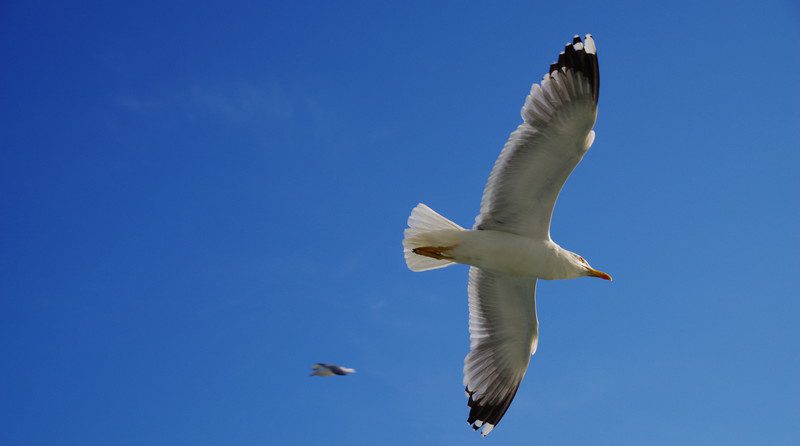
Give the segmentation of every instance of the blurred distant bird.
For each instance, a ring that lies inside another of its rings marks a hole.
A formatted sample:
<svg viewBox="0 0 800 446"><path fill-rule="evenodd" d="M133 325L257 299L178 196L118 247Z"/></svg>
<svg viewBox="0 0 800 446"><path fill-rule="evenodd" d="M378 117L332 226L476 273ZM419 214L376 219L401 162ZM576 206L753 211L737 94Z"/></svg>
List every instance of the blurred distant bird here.
<svg viewBox="0 0 800 446"><path fill-rule="evenodd" d="M470 410L468 422L485 436L498 424L511 404L537 345L538 331L535 302L536 279L567 279L588 276L611 280L609 275L591 267L584 258L559 246L550 238L550 223L556 199L567 178L594 142L599 88L599 71L595 43L588 33L582 42L578 35L565 47L540 84L533 85L521 112L523 122L511 135L495 164L483 193L480 212L472 230L466 230L422 204L414 208L409 218L403 241L405 260L412 271L425 271L459 263L471 265L469 275L470 351L464 362L464 379ZM443 178L450 172L446 167L419 168L412 174Z"/></svg>
<svg viewBox="0 0 800 446"><path fill-rule="evenodd" d="M336 365L330 364L318 363L312 366L312 372L309 376L319 376L324 377L340 375L346 375L351 374L356 372L355 369L343 367Z"/></svg>

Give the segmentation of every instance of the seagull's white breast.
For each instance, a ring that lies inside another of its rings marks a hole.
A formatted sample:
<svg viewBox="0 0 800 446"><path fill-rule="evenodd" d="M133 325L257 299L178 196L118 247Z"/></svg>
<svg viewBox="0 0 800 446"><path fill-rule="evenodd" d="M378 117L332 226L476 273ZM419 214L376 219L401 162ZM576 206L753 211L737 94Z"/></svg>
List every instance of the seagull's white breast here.
<svg viewBox="0 0 800 446"><path fill-rule="evenodd" d="M467 264L488 270L513 276L524 276L549 280L572 278L577 277L570 267L565 251L549 239L541 240L499 231L489 230L469 230L460 232L460 241L449 253L456 262Z"/></svg>

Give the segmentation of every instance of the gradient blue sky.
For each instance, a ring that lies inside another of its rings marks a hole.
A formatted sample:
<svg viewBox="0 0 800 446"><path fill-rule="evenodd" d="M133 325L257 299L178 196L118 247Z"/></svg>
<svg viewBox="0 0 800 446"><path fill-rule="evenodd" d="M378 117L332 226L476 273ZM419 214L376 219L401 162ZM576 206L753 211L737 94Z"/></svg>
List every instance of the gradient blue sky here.
<svg viewBox="0 0 800 446"><path fill-rule="evenodd" d="M751 2L515 2L493 5L459 2L385 4L326 2L4 2L0 7L0 441L8 445L221 445L382 444L795 445L800 441L800 294L796 291L800 256L800 8L791 1ZM596 143L563 190L554 218L553 238L615 277L614 283L588 279L540 284L539 290L540 347L509 413L487 440L469 430L460 371L468 346L465 266L415 275L404 266L400 243L407 214L421 200L462 225L472 225L486 177L507 136L517 126L524 96L572 34L588 32L597 39L602 81ZM327 380L308 377L308 367L319 360L358 368L355 376Z"/></svg>

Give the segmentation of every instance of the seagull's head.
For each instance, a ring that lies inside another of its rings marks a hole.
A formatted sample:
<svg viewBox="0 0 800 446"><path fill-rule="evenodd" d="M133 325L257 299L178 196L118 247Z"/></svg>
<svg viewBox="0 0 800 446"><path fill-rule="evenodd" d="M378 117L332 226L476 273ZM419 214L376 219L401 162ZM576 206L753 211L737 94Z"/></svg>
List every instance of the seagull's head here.
<svg viewBox="0 0 800 446"><path fill-rule="evenodd" d="M595 277L610 281L612 281L612 277L608 274L604 272L592 268L586 260L582 256L572 253L573 255L574 264L577 268L580 275L584 276Z"/></svg>

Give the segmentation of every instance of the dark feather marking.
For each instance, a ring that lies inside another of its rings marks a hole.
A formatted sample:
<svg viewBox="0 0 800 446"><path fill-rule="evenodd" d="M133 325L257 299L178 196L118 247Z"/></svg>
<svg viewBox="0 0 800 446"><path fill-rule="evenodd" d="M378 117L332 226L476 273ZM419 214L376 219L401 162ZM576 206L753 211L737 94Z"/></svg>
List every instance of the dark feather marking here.
<svg viewBox="0 0 800 446"><path fill-rule="evenodd" d="M584 75L587 79L592 90L593 101L597 102L599 98L599 89L600 85L599 72L599 68L596 54L588 54L583 47L578 51L572 46L582 41L578 35L573 38L573 44L567 44L564 51L559 56L558 61L550 65L548 74L551 75L562 68L568 68Z"/></svg>

